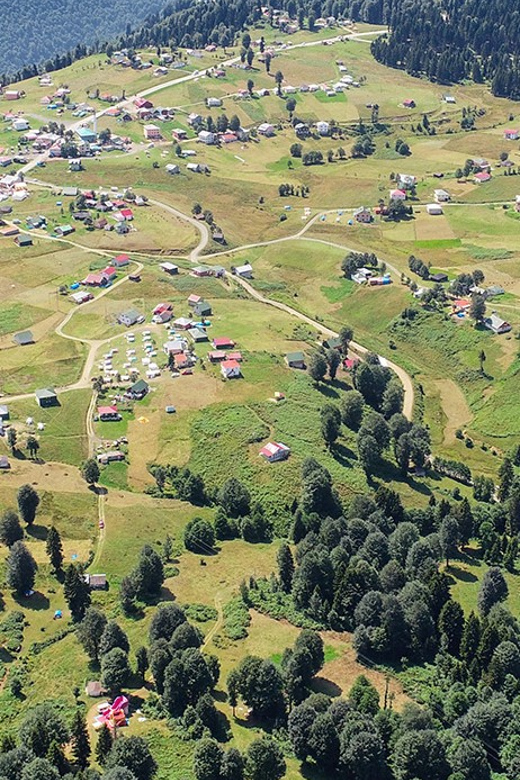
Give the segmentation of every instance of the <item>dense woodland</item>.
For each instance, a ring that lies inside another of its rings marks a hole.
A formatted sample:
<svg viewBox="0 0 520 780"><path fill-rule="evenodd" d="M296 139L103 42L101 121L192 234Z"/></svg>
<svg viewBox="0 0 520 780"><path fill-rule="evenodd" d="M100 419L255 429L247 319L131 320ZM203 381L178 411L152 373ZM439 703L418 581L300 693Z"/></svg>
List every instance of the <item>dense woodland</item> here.
<svg viewBox="0 0 520 780"><path fill-rule="evenodd" d="M485 4L477 0L448 0L441 5L433 0L415 0L399 3L383 0L383 6L387 5L391 35L373 42L372 51L377 60L389 66L403 68L413 76L423 75L442 84L447 84L469 78L478 83L487 80L491 81L493 95L520 100L520 66L518 58L520 27L520 9L509 0L492 0Z"/></svg>
<svg viewBox="0 0 520 780"><path fill-rule="evenodd" d="M108 13L106 4L101 0L92 0L86 13L72 0L48 0L38 3L14 3L3 0L0 5L3 22L0 32L0 72L24 67L33 63L41 63L71 49L74 60L86 55L89 46L99 45L99 41L108 40L141 22L152 13L160 10L164 3L160 0L139 0L129 3L124 0L114 0Z"/></svg>

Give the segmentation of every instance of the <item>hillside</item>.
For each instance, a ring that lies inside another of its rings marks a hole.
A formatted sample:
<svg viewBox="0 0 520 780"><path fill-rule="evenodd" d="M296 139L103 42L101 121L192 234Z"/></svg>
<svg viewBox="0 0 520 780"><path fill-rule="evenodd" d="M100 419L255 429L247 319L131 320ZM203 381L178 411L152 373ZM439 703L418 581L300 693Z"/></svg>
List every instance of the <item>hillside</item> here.
<svg viewBox="0 0 520 780"><path fill-rule="evenodd" d="M108 13L106 4L101 0L92 0L88 7L88 12L84 13L73 0L48 0L35 4L28 3L20 5L2 0L0 7L3 22L0 32L0 72L10 73L25 66L39 63L76 48L75 58L86 55L88 47L100 42L109 40L131 27L144 21L147 16L160 10L164 3L160 0L140 0L130 3L126 0L114 0ZM62 67L70 62L70 58L63 58Z"/></svg>

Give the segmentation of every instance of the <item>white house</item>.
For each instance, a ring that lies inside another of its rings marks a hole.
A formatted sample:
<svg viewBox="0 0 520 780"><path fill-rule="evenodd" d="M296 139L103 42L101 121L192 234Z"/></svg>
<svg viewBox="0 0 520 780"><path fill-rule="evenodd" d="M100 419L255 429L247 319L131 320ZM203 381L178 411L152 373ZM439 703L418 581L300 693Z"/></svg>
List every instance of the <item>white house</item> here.
<svg viewBox="0 0 520 780"><path fill-rule="evenodd" d="M221 373L223 377L227 379L241 377L241 371L240 364L235 360L224 360L221 364Z"/></svg>
<svg viewBox="0 0 520 780"><path fill-rule="evenodd" d="M330 131L330 126L328 122L324 121L318 121L316 124L316 128L319 135L322 136L328 136Z"/></svg>
<svg viewBox="0 0 520 780"><path fill-rule="evenodd" d="M188 123L191 127L192 126L196 125L202 122L202 117L200 114L196 113L190 113L188 116Z"/></svg>
<svg viewBox="0 0 520 780"><path fill-rule="evenodd" d="M289 457L291 451L287 445L279 442L269 442L260 450L259 454L263 457L270 463L285 460Z"/></svg>
<svg viewBox="0 0 520 780"><path fill-rule="evenodd" d="M405 201L407 196L405 191L400 189L395 189L390 191L389 195L391 200L394 201Z"/></svg>
<svg viewBox="0 0 520 780"><path fill-rule="evenodd" d="M249 279L253 278L253 270L252 265L248 263L240 266L235 267L234 273L238 276Z"/></svg>
<svg viewBox="0 0 520 780"><path fill-rule="evenodd" d="M215 142L215 133L205 130L198 132L198 141L207 145L213 145Z"/></svg>
<svg viewBox="0 0 520 780"><path fill-rule="evenodd" d="M188 163L186 167L187 167L187 170L192 172L199 173L201 172L201 168L199 164L197 163Z"/></svg>
<svg viewBox="0 0 520 780"><path fill-rule="evenodd" d="M502 319L498 316L496 312L492 312L491 316L484 319L483 324L495 334L501 334L506 333L511 331L512 327L510 323Z"/></svg>
<svg viewBox="0 0 520 780"><path fill-rule="evenodd" d="M172 164L170 163L165 166L165 170L171 175L175 175L180 173L180 169L178 165Z"/></svg>
<svg viewBox="0 0 520 780"><path fill-rule="evenodd" d="M450 195L446 190L442 189L435 189L434 192L434 199L436 203L450 202L449 201L450 199Z"/></svg>
<svg viewBox="0 0 520 780"><path fill-rule="evenodd" d="M264 136L269 137L274 135L274 126L269 123L265 122L260 124L258 128L258 132L259 134Z"/></svg>
<svg viewBox="0 0 520 780"><path fill-rule="evenodd" d="M221 107L222 105L222 100L219 98L213 97L209 97L207 98L206 99L206 103L207 107L211 108L212 107Z"/></svg>
<svg viewBox="0 0 520 780"><path fill-rule="evenodd" d="M441 205L437 203L433 203L431 204L427 204L426 206L426 210L429 215L441 215L443 214L443 210Z"/></svg>
<svg viewBox="0 0 520 780"><path fill-rule="evenodd" d="M152 124L148 124L144 126L144 135L145 139L150 140L160 140L162 138L160 128Z"/></svg>
<svg viewBox="0 0 520 780"><path fill-rule="evenodd" d="M397 183L401 189L405 190L410 189L415 185L417 180L415 176L406 174L397 174Z"/></svg>
<svg viewBox="0 0 520 780"><path fill-rule="evenodd" d="M19 132L25 131L31 128L27 119L18 117L13 120L12 125L12 129Z"/></svg>

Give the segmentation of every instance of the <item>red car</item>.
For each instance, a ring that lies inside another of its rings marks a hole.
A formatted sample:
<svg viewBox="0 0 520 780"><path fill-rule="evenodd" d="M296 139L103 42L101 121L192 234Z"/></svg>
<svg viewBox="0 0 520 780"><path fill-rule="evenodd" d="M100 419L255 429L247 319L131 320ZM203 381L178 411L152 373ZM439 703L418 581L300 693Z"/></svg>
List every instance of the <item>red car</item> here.
<svg viewBox="0 0 520 780"><path fill-rule="evenodd" d="M98 524L100 529L103 529L105 526L104 520L100 519Z"/></svg>

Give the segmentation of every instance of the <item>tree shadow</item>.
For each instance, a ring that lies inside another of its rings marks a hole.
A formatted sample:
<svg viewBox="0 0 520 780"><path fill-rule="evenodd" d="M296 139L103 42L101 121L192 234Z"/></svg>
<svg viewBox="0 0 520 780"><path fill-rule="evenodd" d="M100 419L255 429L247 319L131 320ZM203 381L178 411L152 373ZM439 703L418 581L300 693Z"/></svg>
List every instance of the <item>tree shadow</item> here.
<svg viewBox="0 0 520 780"><path fill-rule="evenodd" d="M353 450L352 450L346 445L342 443L335 443L331 449L331 453L335 460L343 466L346 467L352 467L357 460L357 457Z"/></svg>
<svg viewBox="0 0 520 780"><path fill-rule="evenodd" d="M452 563L449 568L445 569L445 573L453 580L457 580L463 582L470 583L478 581L478 577L474 574Z"/></svg>
<svg viewBox="0 0 520 780"><path fill-rule="evenodd" d="M35 524L26 526L25 531L27 534L29 536L42 541L46 541L48 533L48 530L46 526Z"/></svg>
<svg viewBox="0 0 520 780"><path fill-rule="evenodd" d="M329 780L330 775L324 774L315 764L311 764L310 762L305 761L300 764L300 772L302 776L306 780Z"/></svg>
<svg viewBox="0 0 520 780"><path fill-rule="evenodd" d="M32 596L23 596L15 594L14 599L20 606L28 610L41 611L49 609L50 601L47 596L37 591L35 591Z"/></svg>
<svg viewBox="0 0 520 780"><path fill-rule="evenodd" d="M333 388L330 384L319 383L315 385L317 390L320 394L332 399L336 399L337 400L340 396L337 390Z"/></svg>
<svg viewBox="0 0 520 780"><path fill-rule="evenodd" d="M332 698L339 697L342 693L342 689L334 682L320 676L317 676L313 678L311 685L311 689L315 692L324 694Z"/></svg>

